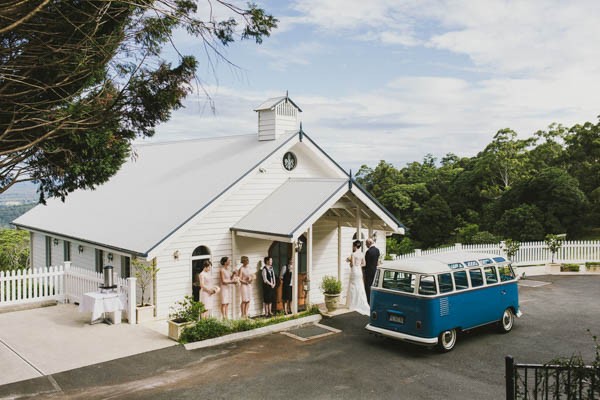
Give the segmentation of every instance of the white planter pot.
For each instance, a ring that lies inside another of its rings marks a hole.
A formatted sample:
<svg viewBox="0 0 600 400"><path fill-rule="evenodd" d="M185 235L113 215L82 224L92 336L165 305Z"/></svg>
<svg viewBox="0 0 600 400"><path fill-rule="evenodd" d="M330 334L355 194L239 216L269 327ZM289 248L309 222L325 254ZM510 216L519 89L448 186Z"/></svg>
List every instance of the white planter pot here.
<svg viewBox="0 0 600 400"><path fill-rule="evenodd" d="M191 326L195 323L194 321L190 321L179 323L172 320L168 320L168 337L176 341L178 341L184 328Z"/></svg>
<svg viewBox="0 0 600 400"><path fill-rule="evenodd" d="M550 263L546 264L546 273L549 274L560 274L561 270L561 264L559 263Z"/></svg>
<svg viewBox="0 0 600 400"><path fill-rule="evenodd" d="M338 309L339 306L340 294L324 294L326 307L329 312L332 312Z"/></svg>
<svg viewBox="0 0 600 400"><path fill-rule="evenodd" d="M137 324L142 323L154 320L154 310L155 306L153 305L150 305L146 306L138 306L137 305L136 310Z"/></svg>

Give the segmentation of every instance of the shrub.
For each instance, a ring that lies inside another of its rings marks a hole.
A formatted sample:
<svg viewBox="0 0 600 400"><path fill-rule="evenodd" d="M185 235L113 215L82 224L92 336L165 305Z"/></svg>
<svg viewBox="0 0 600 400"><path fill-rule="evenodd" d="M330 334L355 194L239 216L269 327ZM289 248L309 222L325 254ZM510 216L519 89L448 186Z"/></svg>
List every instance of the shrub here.
<svg viewBox="0 0 600 400"><path fill-rule="evenodd" d="M600 268L600 261L593 261L591 262L586 262L585 264L586 268L591 268L589 267L596 268Z"/></svg>
<svg viewBox="0 0 600 400"><path fill-rule="evenodd" d="M180 338L180 343L186 343L204 340L221 336L232 333L247 331L299 318L306 316L320 313L318 306L314 305L311 308L295 315L280 315L270 318L264 318L252 320L242 319L244 320L221 321L213 318L203 319L199 321L194 325L184 329Z"/></svg>
<svg viewBox="0 0 600 400"><path fill-rule="evenodd" d="M183 343L185 343L202 340L218 337L226 334L231 333L231 328L226 324L214 318L207 318L199 321L194 325L184 329L179 340Z"/></svg>
<svg viewBox="0 0 600 400"><path fill-rule="evenodd" d="M184 322L197 321L202 313L206 311L203 303L195 300L190 296L185 296L183 301L176 302L174 307L172 307L169 316L169 318L175 322L180 323Z"/></svg>
<svg viewBox="0 0 600 400"><path fill-rule="evenodd" d="M580 268L579 264L562 264L561 267L561 272L579 272Z"/></svg>
<svg viewBox="0 0 600 400"><path fill-rule="evenodd" d="M341 292L342 286L341 281L336 278L332 276L325 276L322 281L320 287L324 294L340 294Z"/></svg>

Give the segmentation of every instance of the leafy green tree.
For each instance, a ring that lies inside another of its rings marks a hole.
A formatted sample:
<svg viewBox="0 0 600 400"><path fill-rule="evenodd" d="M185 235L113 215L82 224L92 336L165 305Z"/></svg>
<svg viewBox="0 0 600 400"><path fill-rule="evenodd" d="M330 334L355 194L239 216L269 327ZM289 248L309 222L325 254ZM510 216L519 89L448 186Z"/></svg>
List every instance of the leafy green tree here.
<svg viewBox="0 0 600 400"><path fill-rule="evenodd" d="M479 225L472 223L460 227L456 229L455 242L460 243L473 243L473 238L479 231Z"/></svg>
<svg viewBox="0 0 600 400"><path fill-rule="evenodd" d="M511 187L515 182L526 177L527 173L526 167L528 160L527 148L535 142L532 138L521 140L517 138L517 133L510 129L502 129L497 132L492 142L478 156L478 166L485 174L489 176L490 180L484 190L485 195L490 198L496 198Z"/></svg>
<svg viewBox="0 0 600 400"><path fill-rule="evenodd" d="M30 263L30 239L29 232L21 230L9 229L0 229L0 270L8 270L23 269L29 267Z"/></svg>
<svg viewBox="0 0 600 400"><path fill-rule="evenodd" d="M536 146L529 151L529 169L536 172L552 167L566 168L567 162L565 140L568 133L568 129L560 124L551 124L547 131L540 130L534 134ZM531 176L536 173L530 173Z"/></svg>
<svg viewBox="0 0 600 400"><path fill-rule="evenodd" d="M506 237L510 237L520 241L530 241L541 240L544 236L544 228L541 222L543 219L543 214L535 205L523 204L514 208L506 210L502 215L497 224L498 233Z"/></svg>
<svg viewBox="0 0 600 400"><path fill-rule="evenodd" d="M493 233L486 231L481 231L472 236L472 241L469 243L476 244L484 244L497 243L500 241L499 240L498 236L494 235Z"/></svg>
<svg viewBox="0 0 600 400"><path fill-rule="evenodd" d="M587 210L588 202L583 192L579 189L578 181L563 170L558 168L548 168L529 179L521 182L503 196L500 205L503 209L512 208L519 204L528 204L533 205L542 213L539 221L542 225L545 232L558 232L577 233L581 227L581 221ZM510 237L518 238L512 235L506 235Z"/></svg>
<svg viewBox="0 0 600 400"><path fill-rule="evenodd" d="M569 162L568 170L570 174L578 180L581 188L585 194L589 194L600 187L600 122L594 124L589 121L581 125L579 123L571 128L566 138L567 148L566 150Z"/></svg>
<svg viewBox="0 0 600 400"><path fill-rule="evenodd" d="M504 241L504 251L507 255L508 259L512 261L514 256L517 254L520 248L520 242L509 238Z"/></svg>
<svg viewBox="0 0 600 400"><path fill-rule="evenodd" d="M564 237L564 236L561 235L549 234L547 235L546 235L544 240L546 245L550 251L552 256L551 261L553 264L555 255L562 246Z"/></svg>
<svg viewBox="0 0 600 400"><path fill-rule="evenodd" d="M131 155L131 143L135 138L153 136L156 125L169 119L171 111L182 106L182 100L192 89L192 82L201 86L201 80L196 74L198 62L194 56L182 54L175 48L176 60L169 62L162 54L164 47L172 45L174 32L183 31L197 39L197 48L206 51L207 58L222 57L221 49L237 38L254 40L259 44L277 25L277 20L253 4L244 9L221 0L209 1L204 10L198 10L198 2L190 0L132 0L128 1L56 0L11 1L0 4L0 167L0 194L19 181L33 180L39 183L41 201L47 196L64 197L77 188L93 188L109 179ZM230 14L219 20L214 16ZM220 12L213 12L213 7L220 7Z"/></svg>
<svg viewBox="0 0 600 400"><path fill-rule="evenodd" d="M446 243L451 236L453 228L453 220L451 211L448 205L440 195L434 195L432 198L425 202L416 217L415 223L413 227L414 236L418 241L422 242L425 247L430 247L441 244Z"/></svg>

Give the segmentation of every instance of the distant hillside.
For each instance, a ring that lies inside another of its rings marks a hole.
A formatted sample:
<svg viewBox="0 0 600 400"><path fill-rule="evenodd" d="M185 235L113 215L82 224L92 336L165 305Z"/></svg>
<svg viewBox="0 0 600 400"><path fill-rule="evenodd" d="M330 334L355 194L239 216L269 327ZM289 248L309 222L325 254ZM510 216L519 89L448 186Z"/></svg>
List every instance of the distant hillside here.
<svg viewBox="0 0 600 400"><path fill-rule="evenodd" d="M27 203L29 204L10 205L0 204L0 228L12 227L9 223L32 208L37 204L35 203Z"/></svg>
<svg viewBox="0 0 600 400"><path fill-rule="evenodd" d="M38 186L30 182L22 182L17 184L16 184L10 188L4 193L0 194L0 205L22 205L31 203L35 203L39 200L39 196L36 192Z"/></svg>

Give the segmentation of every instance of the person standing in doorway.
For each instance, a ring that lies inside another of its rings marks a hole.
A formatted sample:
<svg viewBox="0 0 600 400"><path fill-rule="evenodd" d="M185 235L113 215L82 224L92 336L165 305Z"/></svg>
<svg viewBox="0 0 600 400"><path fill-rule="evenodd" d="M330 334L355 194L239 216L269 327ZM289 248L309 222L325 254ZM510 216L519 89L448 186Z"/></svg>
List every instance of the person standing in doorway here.
<svg viewBox="0 0 600 400"><path fill-rule="evenodd" d="M379 249L374 245L374 241L370 238L366 239L366 244L368 248L365 254L365 263L366 265L364 271L365 285L365 289L367 300L370 305L370 298L371 286L373 282L378 264L379 263L380 253Z"/></svg>
<svg viewBox="0 0 600 400"><path fill-rule="evenodd" d="M204 260L203 265L203 269L198 278L200 289L200 301L204 304L205 308L205 312L201 316L202 318L206 318L210 316L212 304L212 296L217 292L216 288L212 286L211 277L211 269L212 263L208 260Z"/></svg>
<svg viewBox="0 0 600 400"><path fill-rule="evenodd" d="M284 309L284 314L292 314L291 303L292 299L293 279L293 259L290 258L287 264L282 267L280 274L280 280L282 283L282 298Z"/></svg>
<svg viewBox="0 0 600 400"><path fill-rule="evenodd" d="M265 265L262 271L263 285L263 293L264 311L266 317L272 317L272 303L275 301L276 291L275 289L276 285L275 273L272 267L272 258L268 256L264 258L264 263Z"/></svg>

